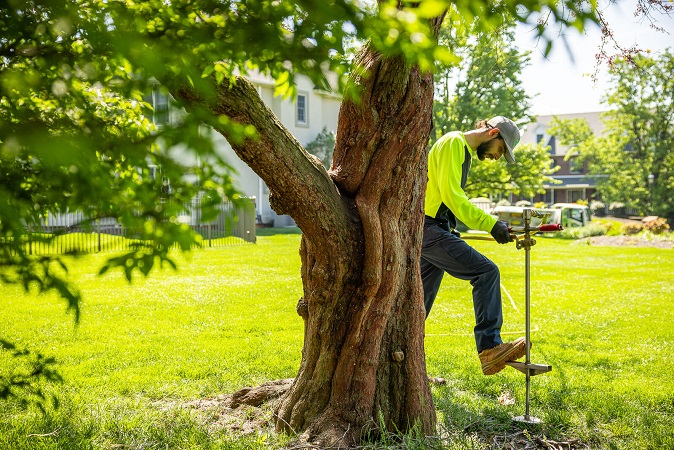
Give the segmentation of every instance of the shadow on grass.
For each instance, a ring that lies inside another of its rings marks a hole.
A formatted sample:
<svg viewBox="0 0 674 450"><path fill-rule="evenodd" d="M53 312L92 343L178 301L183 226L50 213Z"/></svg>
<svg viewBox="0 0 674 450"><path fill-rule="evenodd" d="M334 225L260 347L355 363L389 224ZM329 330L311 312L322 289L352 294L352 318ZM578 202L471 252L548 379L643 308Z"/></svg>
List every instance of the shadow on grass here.
<svg viewBox="0 0 674 450"><path fill-rule="evenodd" d="M564 407L563 396L570 394L565 375L563 373L560 381L561 385L556 397L545 399L551 403L556 403L560 407L549 410L544 416L543 422L539 424L524 423L513 420L514 415L520 415L520 404L516 410L503 405L499 406L501 399L490 398L488 394L482 394L472 389L467 390L455 387L439 387L434 390L434 398L438 414L438 431L443 443L443 448L492 448L520 450L529 449L564 448L583 450L591 448L583 439L588 436L574 436L572 424L573 420L568 409Z"/></svg>
<svg viewBox="0 0 674 450"><path fill-rule="evenodd" d="M269 236L289 234L302 234L301 230L297 227L284 227L280 228L268 227L258 227L256 230L256 236Z"/></svg>

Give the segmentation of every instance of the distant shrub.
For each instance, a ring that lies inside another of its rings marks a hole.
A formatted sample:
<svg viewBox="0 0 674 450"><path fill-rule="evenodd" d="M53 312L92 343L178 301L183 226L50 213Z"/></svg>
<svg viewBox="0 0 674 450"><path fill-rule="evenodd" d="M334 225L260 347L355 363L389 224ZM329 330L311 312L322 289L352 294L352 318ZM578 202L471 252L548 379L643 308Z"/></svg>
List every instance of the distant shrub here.
<svg viewBox="0 0 674 450"><path fill-rule="evenodd" d="M602 202L597 200L593 200L590 204L590 209L593 211L599 210L600 209L604 209L606 205Z"/></svg>
<svg viewBox="0 0 674 450"><path fill-rule="evenodd" d="M662 218L658 218L648 222L642 227L646 230L654 234L660 235L669 232L670 228L668 224L666 219Z"/></svg>
<svg viewBox="0 0 674 450"><path fill-rule="evenodd" d="M622 234L622 223L615 221L601 218L599 219L593 219L591 224L596 225L600 225L606 229L606 235L611 236L616 236Z"/></svg>
<svg viewBox="0 0 674 450"><path fill-rule="evenodd" d="M589 205L593 215L600 216L604 216L606 212L606 207L605 203L602 202L597 200L593 200Z"/></svg>
<svg viewBox="0 0 674 450"><path fill-rule="evenodd" d="M622 234L622 225L616 222L608 222L603 225L606 227L608 236L617 236Z"/></svg>
<svg viewBox="0 0 674 450"><path fill-rule="evenodd" d="M607 234L608 228L611 228L598 223L592 223L584 227L565 228L564 230L559 233L556 233L555 236L565 239L580 239L593 236L601 236Z"/></svg>
<svg viewBox="0 0 674 450"><path fill-rule="evenodd" d="M632 224L626 224L622 226L622 233L628 235L635 235L643 231L644 229L644 225L640 223L636 223Z"/></svg>
<svg viewBox="0 0 674 450"><path fill-rule="evenodd" d="M325 126L314 140L305 145L305 150L319 158L325 167L329 169L331 165L334 150L336 135L334 131L329 131Z"/></svg>

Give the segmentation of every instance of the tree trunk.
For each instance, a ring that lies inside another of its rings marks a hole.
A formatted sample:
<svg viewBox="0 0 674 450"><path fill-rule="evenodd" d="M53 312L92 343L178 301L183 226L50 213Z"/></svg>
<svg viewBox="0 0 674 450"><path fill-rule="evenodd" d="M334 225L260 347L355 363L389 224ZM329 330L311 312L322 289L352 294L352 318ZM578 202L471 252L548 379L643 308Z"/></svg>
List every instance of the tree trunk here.
<svg viewBox="0 0 674 450"><path fill-rule="evenodd" d="M185 87L171 92L188 107L206 107L214 114L224 114L238 122L256 126L260 139L239 144L230 139L235 152L268 184L276 212L291 214L303 233L300 251L304 294L296 308L305 323L301 366L295 380L277 408L277 429L299 434L302 440L322 446L349 447L359 442L366 433L376 434L381 427L393 431L410 430L415 424L424 435L435 433L435 412L425 368L423 295L419 267L426 171L426 148L431 128L433 88L432 74L422 74L401 58L385 58L366 47L357 59L370 75L352 80L360 89L360 101L345 100L341 109L332 168L327 173L318 159L308 155L261 101L253 86L242 78L232 87L218 87L218 99L206 103ZM221 129L222 134L228 137L228 130Z"/></svg>
<svg viewBox="0 0 674 450"><path fill-rule="evenodd" d="M348 444L358 441L362 434L382 426L392 430L409 430L417 421L423 433L434 433L435 415L425 369L423 342L424 314L419 269L419 258L425 170L425 147L431 127L432 78L406 66L402 59L385 59L372 52L364 51L360 62L376 79L361 90L361 103L345 101L340 112L336 146L330 174L343 196L356 205L359 221L345 226L356 228L351 239L334 251L324 249L309 232L303 235L301 251L305 295L297 309L305 322L305 336L301 368L293 386L278 408L278 427L290 431L303 431L309 441L322 445ZM338 236L343 230L337 229L331 232Z"/></svg>

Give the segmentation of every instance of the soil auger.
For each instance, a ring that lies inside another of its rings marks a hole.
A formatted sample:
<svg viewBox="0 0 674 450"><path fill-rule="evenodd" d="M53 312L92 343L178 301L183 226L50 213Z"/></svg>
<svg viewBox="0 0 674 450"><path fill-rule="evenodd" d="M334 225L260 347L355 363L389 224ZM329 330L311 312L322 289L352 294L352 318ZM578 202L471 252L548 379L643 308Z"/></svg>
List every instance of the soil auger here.
<svg viewBox="0 0 674 450"><path fill-rule="evenodd" d="M530 304L530 251L537 241L531 237L538 232L554 232L563 230L562 224L541 224L537 226L531 226L531 218L539 218L543 223L550 213L542 213L526 207L523 211L523 226L510 226L509 230L516 243L516 249L525 249L525 333L526 357L525 362L511 361L505 363L526 375L526 398L525 415L514 417L513 420L531 424L539 424L542 420L530 414L530 381L531 377L552 371L552 365L536 364L531 362L530 353L531 342L530 335L531 328L530 323L530 315L531 311ZM474 236L461 236L465 239L494 240L490 237L480 235Z"/></svg>
<svg viewBox="0 0 674 450"><path fill-rule="evenodd" d="M530 254L531 248L537 243L531 236L538 232L554 232L563 230L562 224L542 224L538 226L531 226L531 219L534 217L543 219L547 217L547 214L537 212L533 209L525 208L523 212L523 226L517 227L509 227L510 232L523 232L523 235L519 236L515 235L517 249L525 249L525 333L526 357L525 362L513 361L507 362L506 364L525 374L526 378L525 384L526 388L525 415L514 417L513 420L531 424L537 424L541 422L541 419L530 415L530 381L531 377L552 371L552 366L541 364L535 364L531 362L530 353L531 342L530 337L530 314L531 316L530 297Z"/></svg>

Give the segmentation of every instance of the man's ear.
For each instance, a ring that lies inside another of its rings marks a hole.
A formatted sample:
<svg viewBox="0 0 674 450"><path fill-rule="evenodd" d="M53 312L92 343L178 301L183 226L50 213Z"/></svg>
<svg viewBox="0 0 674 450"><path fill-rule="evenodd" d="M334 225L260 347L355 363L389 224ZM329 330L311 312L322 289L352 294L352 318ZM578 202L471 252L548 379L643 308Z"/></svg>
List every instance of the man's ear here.
<svg viewBox="0 0 674 450"><path fill-rule="evenodd" d="M499 132L500 131L496 128L491 128L488 132L489 137L493 137L498 136Z"/></svg>

